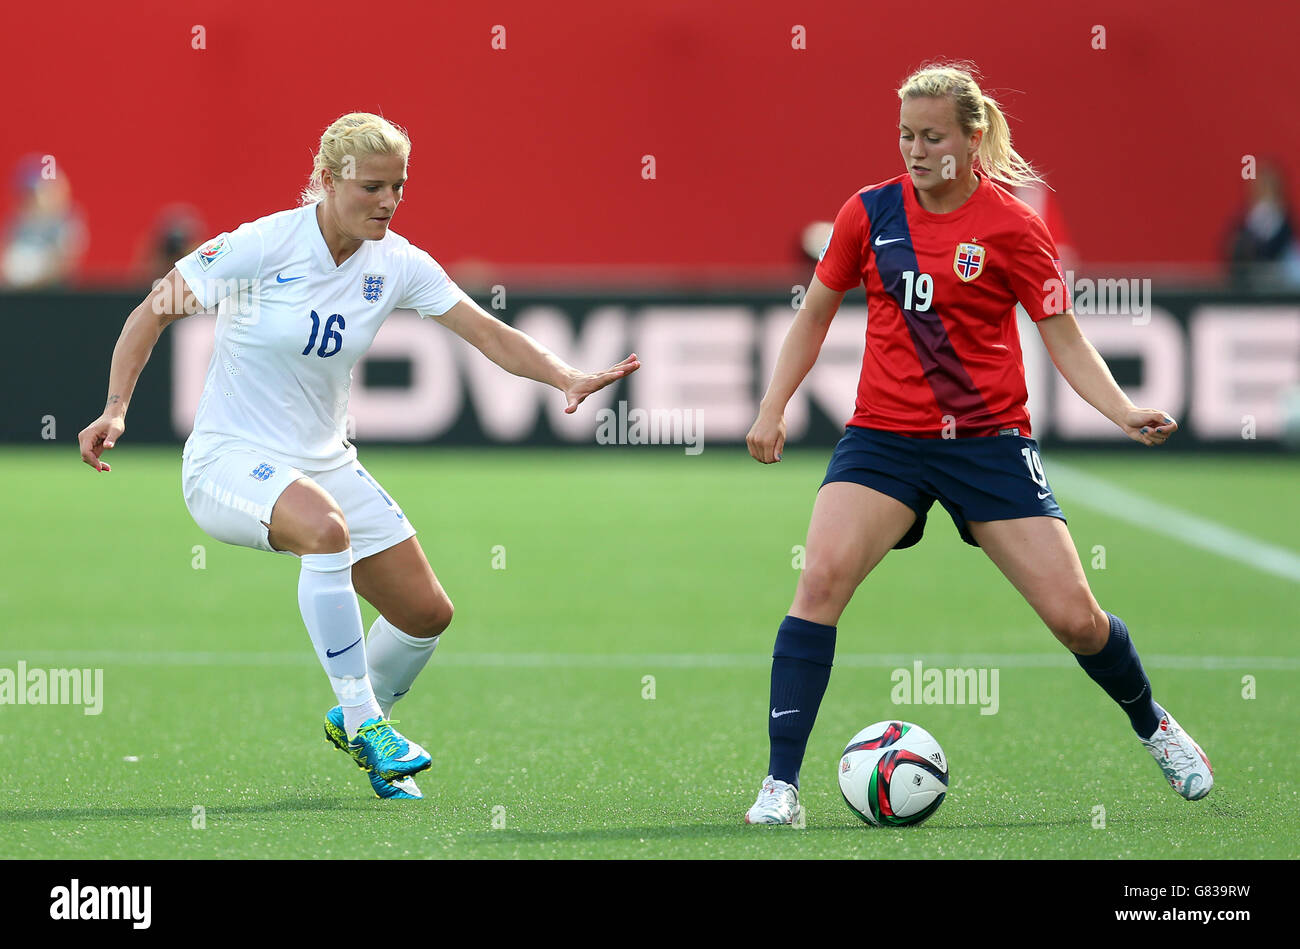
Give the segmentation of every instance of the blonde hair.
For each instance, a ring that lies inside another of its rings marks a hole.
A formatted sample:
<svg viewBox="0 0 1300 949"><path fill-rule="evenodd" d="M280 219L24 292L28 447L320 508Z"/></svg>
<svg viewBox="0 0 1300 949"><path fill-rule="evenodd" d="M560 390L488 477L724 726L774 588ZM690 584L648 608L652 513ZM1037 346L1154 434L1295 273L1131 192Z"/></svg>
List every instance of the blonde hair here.
<svg viewBox="0 0 1300 949"><path fill-rule="evenodd" d="M1033 182L1044 183L1031 164L1013 149L1008 124L996 101L983 93L972 75L977 72L973 64L965 62L924 64L906 79L897 91L900 100L917 97L949 98L954 102L958 122L964 134L970 135L979 130L984 133L973 163L987 176L1014 185L1025 185Z"/></svg>
<svg viewBox="0 0 1300 949"><path fill-rule="evenodd" d="M314 157L312 172L308 183L301 193L301 204L306 205L315 203L326 198L323 182L323 174L327 169L335 179L354 176L356 163L362 158L373 155L396 155L406 160L409 156L411 144L406 131L381 116L361 111L340 116L322 134L319 148ZM351 165L351 174L345 174L345 161Z"/></svg>

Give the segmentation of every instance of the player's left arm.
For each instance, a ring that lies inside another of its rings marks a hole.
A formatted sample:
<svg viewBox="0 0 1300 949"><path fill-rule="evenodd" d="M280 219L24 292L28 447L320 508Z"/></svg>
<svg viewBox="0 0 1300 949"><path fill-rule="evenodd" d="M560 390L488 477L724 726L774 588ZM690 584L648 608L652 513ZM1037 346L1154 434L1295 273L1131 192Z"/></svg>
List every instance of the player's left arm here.
<svg viewBox="0 0 1300 949"><path fill-rule="evenodd" d="M1118 426L1131 438L1149 446L1163 444L1178 428L1177 422L1167 413L1158 409L1136 407L1119 387L1104 360L1083 334L1072 311L1068 311L1039 320L1036 325L1054 364L1075 391L1086 401Z"/></svg>
<svg viewBox="0 0 1300 949"><path fill-rule="evenodd" d="M482 309L466 297L444 313L432 317L456 333L494 362L510 373L550 385L561 391L566 399L565 413L571 414L586 397L638 369L641 363L634 353L618 364L604 371L584 372L573 367L526 334L504 323Z"/></svg>

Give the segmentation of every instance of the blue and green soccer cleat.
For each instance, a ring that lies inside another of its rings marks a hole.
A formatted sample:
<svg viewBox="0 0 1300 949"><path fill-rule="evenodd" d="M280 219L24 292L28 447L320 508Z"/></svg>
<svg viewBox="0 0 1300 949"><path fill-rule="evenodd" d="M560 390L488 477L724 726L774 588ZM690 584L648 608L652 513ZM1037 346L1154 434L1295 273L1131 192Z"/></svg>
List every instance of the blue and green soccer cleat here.
<svg viewBox="0 0 1300 949"><path fill-rule="evenodd" d="M388 782L371 773L368 776L377 797L385 799L398 799L423 800L423 795L412 778L402 778L392 782Z"/></svg>
<svg viewBox="0 0 1300 949"><path fill-rule="evenodd" d="M385 725L394 738L417 752L416 763L422 754L425 763L404 775L399 774L392 779L387 779L372 768L367 753L368 742L364 739L354 743L347 738L341 706L335 706L326 714L325 731L327 739L336 747L348 753L359 768L366 772L376 797L387 799L423 799L423 795L410 775L428 767L431 762L428 755L422 748L407 741L391 729L391 722L379 722L379 725ZM379 729L374 719L361 726L369 730L368 735L374 735ZM381 738L382 743L387 746L389 741Z"/></svg>
<svg viewBox="0 0 1300 949"><path fill-rule="evenodd" d="M431 766L431 757L425 749L401 735L392 726L395 722L377 717L368 720L359 727L356 738L349 743L349 751L359 748L365 757L370 771L387 781L394 781L409 777Z"/></svg>

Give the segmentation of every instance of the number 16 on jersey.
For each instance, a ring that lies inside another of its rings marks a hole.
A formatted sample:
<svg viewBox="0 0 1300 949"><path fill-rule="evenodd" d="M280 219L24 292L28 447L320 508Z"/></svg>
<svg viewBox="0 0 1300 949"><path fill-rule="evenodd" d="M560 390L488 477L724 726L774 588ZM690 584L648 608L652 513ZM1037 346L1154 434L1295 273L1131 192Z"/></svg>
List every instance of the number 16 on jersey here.
<svg viewBox="0 0 1300 949"><path fill-rule="evenodd" d="M329 316L325 323L323 336L316 354L323 358L337 354L341 350L342 342L340 330L347 328L344 318L337 313ZM308 355L311 351L321 330L321 323L319 315L313 310L311 314L312 326L311 334L306 346L302 352L304 356Z"/></svg>

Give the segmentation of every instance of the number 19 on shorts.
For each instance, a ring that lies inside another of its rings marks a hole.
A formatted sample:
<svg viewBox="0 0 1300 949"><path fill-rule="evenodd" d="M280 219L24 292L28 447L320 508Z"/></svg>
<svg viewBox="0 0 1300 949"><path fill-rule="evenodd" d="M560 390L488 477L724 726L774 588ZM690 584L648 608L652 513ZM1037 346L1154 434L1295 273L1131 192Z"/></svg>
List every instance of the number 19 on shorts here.
<svg viewBox="0 0 1300 949"><path fill-rule="evenodd" d="M1028 470L1030 476L1041 489L1048 490L1048 484L1038 451L1029 447L1023 447L1021 453Z"/></svg>

